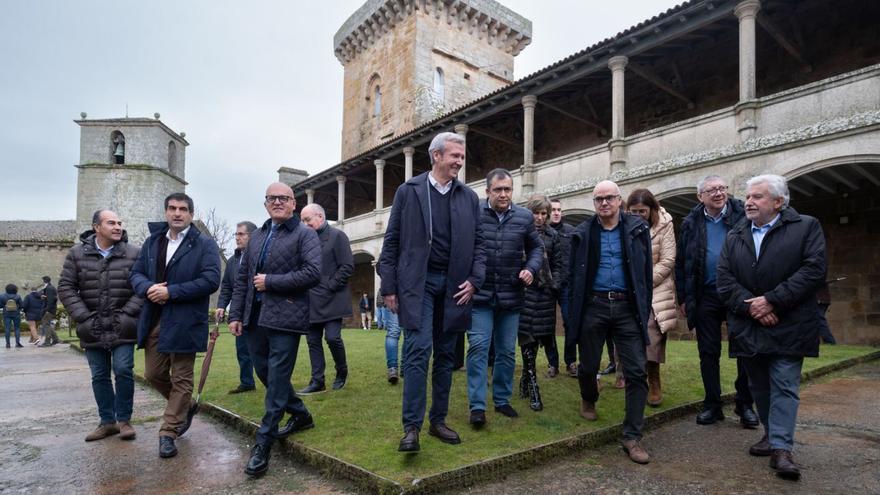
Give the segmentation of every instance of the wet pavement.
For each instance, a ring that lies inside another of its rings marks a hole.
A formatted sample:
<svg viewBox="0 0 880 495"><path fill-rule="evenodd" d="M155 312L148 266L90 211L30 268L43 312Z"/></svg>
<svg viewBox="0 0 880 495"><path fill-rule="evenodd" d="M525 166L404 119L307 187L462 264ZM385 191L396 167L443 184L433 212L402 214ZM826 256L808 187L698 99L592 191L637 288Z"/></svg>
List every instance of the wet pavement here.
<svg viewBox="0 0 880 495"><path fill-rule="evenodd" d="M129 443L113 437L88 444L82 440L98 423L86 361L82 355L61 345L51 348L0 349L0 481L0 493L119 494L174 494L355 493L355 487L274 453L269 474L260 480L251 480L242 473L252 439L203 416L197 416L190 431L178 441L179 455L171 459L159 459L157 433L164 403L159 395L138 383L135 395L135 427L139 438ZM760 439L760 431L742 429L729 407L725 412L729 419L713 426L696 426L693 414L648 433L643 442L653 457L652 463L642 467L629 461L616 445L579 454L561 456L557 461L509 475L503 480L480 484L458 492L499 494L568 493L624 494L813 493L880 494L880 360L830 375L802 389L794 458L804 469L800 483L780 480L767 468L768 459L748 456L748 446Z"/></svg>
<svg viewBox="0 0 880 495"><path fill-rule="evenodd" d="M99 423L90 383L90 373L84 356L62 344L50 348L0 349L0 493L47 494L200 494L304 493L315 494L352 492L353 487L343 481L324 478L314 469L297 465L285 457L273 453L269 473L259 480L250 480L243 472L252 439L201 415L197 416L189 432L177 441L179 455L170 459L159 459L157 430L165 401L158 394L140 384L136 384L133 424L138 434L134 441L122 441L116 436L90 443L84 442L84 437Z"/></svg>

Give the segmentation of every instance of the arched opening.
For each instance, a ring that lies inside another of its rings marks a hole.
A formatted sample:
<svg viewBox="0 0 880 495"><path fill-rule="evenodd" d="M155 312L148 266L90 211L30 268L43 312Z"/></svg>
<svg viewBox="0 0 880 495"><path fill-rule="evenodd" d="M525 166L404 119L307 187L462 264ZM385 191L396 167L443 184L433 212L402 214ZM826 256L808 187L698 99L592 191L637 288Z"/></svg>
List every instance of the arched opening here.
<svg viewBox="0 0 880 495"><path fill-rule="evenodd" d="M584 222L591 219L595 216L595 212L585 209L573 208L571 209L563 209L562 218L562 222L566 223L575 227Z"/></svg>
<svg viewBox="0 0 880 495"><path fill-rule="evenodd" d="M373 321L375 302L378 289L376 282L377 278L374 264L376 259L373 255L365 251L358 250L353 252L354 264L354 271L349 281L352 293L352 312L353 318L346 322L344 322L346 327L353 328L360 328L361 321L360 320L359 302L363 294L366 293L370 301L371 313L371 321Z"/></svg>
<svg viewBox="0 0 880 495"><path fill-rule="evenodd" d="M442 105L445 103L445 87L444 72L440 67L436 67L434 72L433 85L433 91L435 100Z"/></svg>
<svg viewBox="0 0 880 495"><path fill-rule="evenodd" d="M125 164L125 137L120 131L116 130L111 133L109 150L110 150L108 163L116 164Z"/></svg>
<svg viewBox="0 0 880 495"><path fill-rule="evenodd" d="M168 171L175 175L179 175L177 156L177 149L175 141L169 141L168 146Z"/></svg>

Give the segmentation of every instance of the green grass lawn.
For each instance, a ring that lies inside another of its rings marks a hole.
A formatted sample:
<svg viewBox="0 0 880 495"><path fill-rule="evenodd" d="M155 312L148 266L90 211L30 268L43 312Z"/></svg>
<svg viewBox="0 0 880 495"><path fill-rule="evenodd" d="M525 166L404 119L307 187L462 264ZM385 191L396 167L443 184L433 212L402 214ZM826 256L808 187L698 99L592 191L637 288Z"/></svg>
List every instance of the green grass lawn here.
<svg viewBox="0 0 880 495"><path fill-rule="evenodd" d="M563 375L550 380L542 375L547 364L542 350L538 365L542 372L539 382L545 405L544 412L531 412L526 400L513 396L512 405L521 413L519 418L509 419L491 411L487 412L488 425L480 431L473 431L468 424L468 405L466 395L466 377L463 371L454 373L447 423L461 435L463 443L457 446L445 445L427 434L427 425L421 436L422 451L417 455L401 455L396 450L403 430L400 422L402 385L392 386L387 383L384 352L384 332L345 329L344 336L350 371L348 384L342 389L303 398L315 419L317 428L295 435L294 440L393 480L405 482L476 462L551 442L621 422L623 417L624 391L612 388L613 377L603 378L604 387L598 405L599 421L593 423L583 422L578 413L580 399L576 380ZM216 348L203 399L258 422L262 416L264 391L259 382L256 393L229 395L225 393L238 384L238 369L234 348L234 338L224 329ZM667 347L667 363L661 367L664 395L663 407L645 409L648 415L677 405L703 399L696 342L670 341ZM821 358L805 360L804 372L832 362L872 352L875 348L864 346L822 346ZM294 387L299 390L308 383L310 369L306 344L303 337L293 378ZM723 391L730 392L735 374L735 361L722 357L721 366ZM332 359L325 346L328 388L334 377ZM140 374L143 370L143 352L137 352L136 369ZM514 389L517 394L520 369L519 356ZM201 364L200 358L196 364L196 381Z"/></svg>

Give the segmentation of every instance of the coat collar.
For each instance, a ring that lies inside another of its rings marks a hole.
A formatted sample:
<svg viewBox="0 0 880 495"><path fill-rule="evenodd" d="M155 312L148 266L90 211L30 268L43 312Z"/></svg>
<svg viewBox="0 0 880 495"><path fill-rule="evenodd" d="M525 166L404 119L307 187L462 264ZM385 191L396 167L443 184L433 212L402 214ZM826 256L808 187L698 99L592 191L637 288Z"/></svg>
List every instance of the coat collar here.
<svg viewBox="0 0 880 495"><path fill-rule="evenodd" d="M289 231L293 231L300 223L300 219L297 215L293 215L287 220L281 223L278 228L283 228ZM271 218L266 220L259 230L263 231L267 231L271 229L272 223Z"/></svg>

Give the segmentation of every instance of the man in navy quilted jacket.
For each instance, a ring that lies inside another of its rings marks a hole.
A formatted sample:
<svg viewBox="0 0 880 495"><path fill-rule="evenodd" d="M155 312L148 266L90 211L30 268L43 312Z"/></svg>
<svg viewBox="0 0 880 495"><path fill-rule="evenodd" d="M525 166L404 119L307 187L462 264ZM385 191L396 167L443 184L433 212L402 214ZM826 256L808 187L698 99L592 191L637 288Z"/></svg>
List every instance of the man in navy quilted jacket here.
<svg viewBox="0 0 880 495"><path fill-rule="evenodd" d="M296 396L290 381L302 335L309 332L309 289L319 284L321 268L321 246L317 233L305 225L293 214L296 204L292 189L284 183L273 183L267 188L264 205L271 218L251 235L237 274L229 313L230 331L237 336L245 335L256 374L266 388L265 411L245 473L251 476L259 476L267 472L271 446L275 439L284 438L292 433L315 427L312 417L300 398ZM285 412L291 414L285 426L278 428Z"/></svg>

